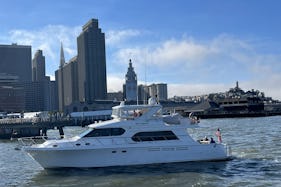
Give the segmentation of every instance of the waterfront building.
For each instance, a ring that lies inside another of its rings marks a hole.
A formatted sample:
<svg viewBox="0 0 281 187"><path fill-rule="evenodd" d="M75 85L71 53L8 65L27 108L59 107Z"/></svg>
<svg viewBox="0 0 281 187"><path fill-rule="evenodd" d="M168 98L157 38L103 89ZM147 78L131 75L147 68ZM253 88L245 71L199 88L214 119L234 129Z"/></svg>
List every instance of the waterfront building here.
<svg viewBox="0 0 281 187"><path fill-rule="evenodd" d="M31 101L32 102L27 102L27 108L25 108L29 111L43 111L47 108L45 108L45 103L48 96L48 91L47 85L48 83L45 74L45 56L43 56L43 54L42 50L37 50L32 61L32 83L30 84L26 84L26 89L29 93L30 97L27 98L27 101Z"/></svg>
<svg viewBox="0 0 281 187"><path fill-rule="evenodd" d="M58 90L56 81L51 81L49 82L50 94L50 99L48 104L49 108L49 111L58 111Z"/></svg>
<svg viewBox="0 0 281 187"><path fill-rule="evenodd" d="M112 101L123 101L123 94L120 90L119 92L108 92L107 95L107 100Z"/></svg>
<svg viewBox="0 0 281 187"><path fill-rule="evenodd" d="M148 99L149 99L148 88L147 86L143 85L138 85L138 97L139 101L143 103L147 103Z"/></svg>
<svg viewBox="0 0 281 187"><path fill-rule="evenodd" d="M65 64L65 61L63 47L62 43L61 42L60 57L60 64L59 69L55 71L55 76L57 88L58 102L58 107L59 111L63 111L64 107L64 87L63 82L64 84L63 68Z"/></svg>
<svg viewBox="0 0 281 187"><path fill-rule="evenodd" d="M31 46L28 46L13 44L11 45L0 45L0 63L1 85L0 91L1 93L1 100L0 104L3 110L7 112L26 112L37 111L56 110L55 101L55 92L54 83L51 84L50 77L45 76L45 58L43 54L42 50L38 50L35 54L33 60L31 58Z"/></svg>
<svg viewBox="0 0 281 187"><path fill-rule="evenodd" d="M78 59L77 58L78 64L78 79L79 101L82 102L91 103L97 100L102 100L106 99L107 93L106 67L105 44L105 35L101 30L98 25L98 19L91 19L83 26L83 30L77 39Z"/></svg>
<svg viewBox="0 0 281 187"><path fill-rule="evenodd" d="M11 45L0 45L0 63L1 85L0 91L1 95L1 102L0 100L1 110L8 112L17 112L26 111L27 106L31 101L26 99L31 97L30 92L26 90L26 85L30 85L32 82L32 73L31 69L32 65L31 54L31 46L13 44Z"/></svg>
<svg viewBox="0 0 281 187"><path fill-rule="evenodd" d="M63 49L61 45L61 50L60 67L55 73L57 83L59 107L59 111L67 113L74 111L87 110L90 108L96 108L92 105L98 100L103 100L107 99L107 91L105 47L105 37L98 25L98 20L92 19L84 25L81 34L77 38L77 48L78 52L77 56L73 57L67 64L65 61Z"/></svg>
<svg viewBox="0 0 281 187"><path fill-rule="evenodd" d="M167 101L168 99L167 84L163 83L160 83L156 84L152 84L147 86L145 85L139 85L138 88L138 95L139 101L141 101L145 102L151 97L158 97L156 98L160 101Z"/></svg>
<svg viewBox="0 0 281 187"><path fill-rule="evenodd" d="M125 100L128 101L137 101L137 76L132 65L132 62L130 58L129 62L129 66L125 77L125 82L124 91Z"/></svg>
<svg viewBox="0 0 281 187"><path fill-rule="evenodd" d="M57 81L58 95L59 105L59 109L60 111L64 111L65 107L70 105L75 102L78 101L78 69L77 64L78 66L77 58L76 56L71 59L68 63L65 63L63 48L62 44L61 47L60 64L60 68L55 72L56 79Z"/></svg>
<svg viewBox="0 0 281 187"><path fill-rule="evenodd" d="M29 111L56 111L57 109L55 102L57 97L55 94L54 83L51 82L49 76L46 76L45 69L45 57L42 50L37 50L32 61L32 83L30 84L25 84L26 91L28 94L27 93L26 104L26 110Z"/></svg>
<svg viewBox="0 0 281 187"><path fill-rule="evenodd" d="M37 50L37 52L36 52L32 61L32 81L34 82L38 81L42 82L45 81L46 77L45 76L45 56L43 56L43 54L42 50Z"/></svg>
<svg viewBox="0 0 281 187"><path fill-rule="evenodd" d="M30 82L32 81L31 62L31 46L13 44L11 45L0 45L0 73L4 73L9 75L16 76L18 77L18 81L23 82Z"/></svg>
<svg viewBox="0 0 281 187"><path fill-rule="evenodd" d="M23 84L19 82L19 77L14 75L9 75L5 73L0 73L0 112L21 112L25 110L25 94Z"/></svg>
<svg viewBox="0 0 281 187"><path fill-rule="evenodd" d="M152 84L148 86L148 89L147 87L149 97L157 97L158 99L158 100L162 101L166 101L168 99L167 88L167 84L161 83L157 84Z"/></svg>
<svg viewBox="0 0 281 187"><path fill-rule="evenodd" d="M157 85L156 83L157 96L160 101L166 101L168 98L167 84L163 83L158 83Z"/></svg>

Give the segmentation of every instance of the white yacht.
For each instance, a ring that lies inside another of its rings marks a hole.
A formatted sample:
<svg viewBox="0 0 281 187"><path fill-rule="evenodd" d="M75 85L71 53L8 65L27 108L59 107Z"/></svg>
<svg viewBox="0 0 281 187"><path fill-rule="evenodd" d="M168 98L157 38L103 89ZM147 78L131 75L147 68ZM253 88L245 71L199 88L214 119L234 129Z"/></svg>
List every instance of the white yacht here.
<svg viewBox="0 0 281 187"><path fill-rule="evenodd" d="M44 168L79 167L79 168L88 167L97 167L120 166L149 164L194 161L206 161L227 160L230 156L230 150L227 145L220 143L201 142L193 140L187 131L187 128L194 128L198 126L188 119L178 115L162 115L162 106L157 103L155 99L151 99L147 105L127 105L121 104L112 108L112 120L89 125L88 130L77 136L68 139L54 140L48 140L41 144L35 144L28 146L22 148Z"/></svg>

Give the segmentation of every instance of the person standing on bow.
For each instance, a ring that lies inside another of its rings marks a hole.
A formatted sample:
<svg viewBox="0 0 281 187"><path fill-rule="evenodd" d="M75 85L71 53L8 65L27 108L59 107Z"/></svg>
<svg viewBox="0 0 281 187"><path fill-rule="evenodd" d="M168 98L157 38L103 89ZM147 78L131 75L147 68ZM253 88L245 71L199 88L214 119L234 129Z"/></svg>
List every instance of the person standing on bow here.
<svg viewBox="0 0 281 187"><path fill-rule="evenodd" d="M222 138L220 129L218 128L215 134L217 136L219 144L220 143L222 143Z"/></svg>

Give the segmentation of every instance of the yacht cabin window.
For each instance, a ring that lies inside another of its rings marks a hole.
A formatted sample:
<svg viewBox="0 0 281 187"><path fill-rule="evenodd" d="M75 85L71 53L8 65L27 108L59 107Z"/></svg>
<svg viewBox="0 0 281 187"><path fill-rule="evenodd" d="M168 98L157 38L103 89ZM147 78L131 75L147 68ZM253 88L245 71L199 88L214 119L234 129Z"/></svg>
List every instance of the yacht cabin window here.
<svg viewBox="0 0 281 187"><path fill-rule="evenodd" d="M103 128L101 129L94 129L84 136L85 137L96 137L111 136L119 136L123 134L124 134L125 130L122 128Z"/></svg>
<svg viewBox="0 0 281 187"><path fill-rule="evenodd" d="M148 132L140 132L135 134L132 138L132 140L137 142L146 141L155 141L172 140L176 140L179 138L171 131L152 131Z"/></svg>

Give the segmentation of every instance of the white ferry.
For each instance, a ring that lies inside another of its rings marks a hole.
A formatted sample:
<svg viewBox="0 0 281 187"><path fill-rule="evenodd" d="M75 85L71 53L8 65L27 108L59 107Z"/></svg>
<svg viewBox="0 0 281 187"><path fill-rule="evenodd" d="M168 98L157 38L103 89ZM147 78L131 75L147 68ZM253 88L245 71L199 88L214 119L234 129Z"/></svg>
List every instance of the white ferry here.
<svg viewBox="0 0 281 187"><path fill-rule="evenodd" d="M187 132L187 128L196 128L198 125L188 119L178 115L162 116L162 106L157 103L155 99L150 99L148 105L127 105L121 104L112 108L112 120L89 125L89 129L83 133L70 139L48 140L41 144L35 144L28 146L22 148L44 168L80 167L78 168L139 165L147 164L179 162L198 161L207 161L226 160L230 158L230 149L226 144L195 141L191 137Z"/></svg>

